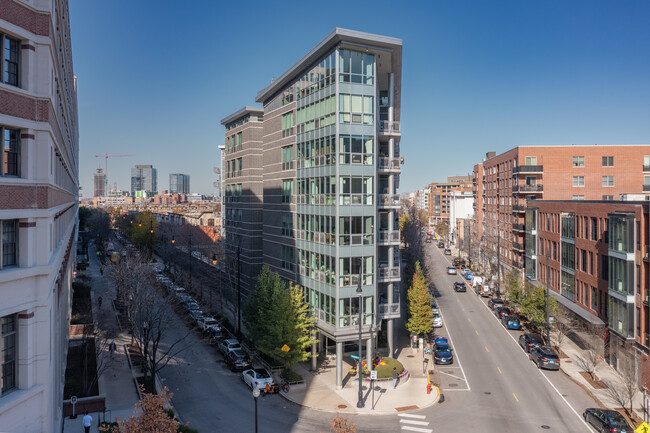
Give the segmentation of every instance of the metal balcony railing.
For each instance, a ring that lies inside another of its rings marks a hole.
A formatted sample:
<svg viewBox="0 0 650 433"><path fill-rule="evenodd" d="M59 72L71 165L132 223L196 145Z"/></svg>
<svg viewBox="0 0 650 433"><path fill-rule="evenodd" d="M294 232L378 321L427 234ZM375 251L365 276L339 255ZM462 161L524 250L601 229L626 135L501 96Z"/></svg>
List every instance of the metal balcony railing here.
<svg viewBox="0 0 650 433"><path fill-rule="evenodd" d="M514 205L512 206L513 212L524 212L525 210L525 206L523 205Z"/></svg>
<svg viewBox="0 0 650 433"><path fill-rule="evenodd" d="M646 172L650 172L650 165L648 165L644 164L643 167L643 171Z"/></svg>
<svg viewBox="0 0 650 433"><path fill-rule="evenodd" d="M525 224L521 223L513 223L512 228L516 231L524 231L525 229Z"/></svg>
<svg viewBox="0 0 650 433"><path fill-rule="evenodd" d="M390 121L384 120L386 121L380 121L379 123L379 127L380 133L386 133L384 134L395 133L399 133L400 131L400 122L396 121Z"/></svg>
<svg viewBox="0 0 650 433"><path fill-rule="evenodd" d="M513 188L513 192L543 192L543 185L539 184L535 184L537 185L514 185Z"/></svg>
<svg viewBox="0 0 650 433"><path fill-rule="evenodd" d="M513 248L520 251L524 251L524 245L520 243L515 242L514 244L513 242Z"/></svg>
<svg viewBox="0 0 650 433"><path fill-rule="evenodd" d="M400 267L393 267L383 266L380 262L378 278L379 282L398 280L400 279Z"/></svg>
<svg viewBox="0 0 650 433"><path fill-rule="evenodd" d="M400 157L394 157L392 158L388 157L378 157L378 171L385 171L400 170Z"/></svg>
<svg viewBox="0 0 650 433"><path fill-rule="evenodd" d="M400 194L378 194L378 206L381 207L398 207L400 206L399 195Z"/></svg>
<svg viewBox="0 0 650 433"><path fill-rule="evenodd" d="M650 185L648 185L644 184L643 187L643 191L650 191Z"/></svg>
<svg viewBox="0 0 650 433"><path fill-rule="evenodd" d="M392 244L400 242L400 232L397 230L390 231L386 230L379 230L378 235L378 244Z"/></svg>
<svg viewBox="0 0 650 433"><path fill-rule="evenodd" d="M543 171L543 165L522 165L515 167L513 170L514 173L542 173Z"/></svg>

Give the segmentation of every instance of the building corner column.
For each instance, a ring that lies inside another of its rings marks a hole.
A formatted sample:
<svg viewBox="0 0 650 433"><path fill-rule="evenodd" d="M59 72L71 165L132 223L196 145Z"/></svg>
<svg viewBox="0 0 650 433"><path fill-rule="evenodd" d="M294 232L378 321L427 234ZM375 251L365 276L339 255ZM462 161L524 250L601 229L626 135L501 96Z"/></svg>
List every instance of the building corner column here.
<svg viewBox="0 0 650 433"><path fill-rule="evenodd" d="M343 342L337 341L336 344L336 389L338 390L342 389L342 370L343 348Z"/></svg>

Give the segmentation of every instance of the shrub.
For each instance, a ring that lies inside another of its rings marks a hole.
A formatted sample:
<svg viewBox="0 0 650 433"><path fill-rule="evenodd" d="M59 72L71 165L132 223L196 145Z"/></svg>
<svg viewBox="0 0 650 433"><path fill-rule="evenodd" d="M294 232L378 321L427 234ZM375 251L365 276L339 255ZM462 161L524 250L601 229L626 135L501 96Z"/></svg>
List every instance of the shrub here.
<svg viewBox="0 0 650 433"><path fill-rule="evenodd" d="M299 374L290 369L284 369L281 374L281 377L288 381L287 382L291 383L302 382L303 380L302 376Z"/></svg>

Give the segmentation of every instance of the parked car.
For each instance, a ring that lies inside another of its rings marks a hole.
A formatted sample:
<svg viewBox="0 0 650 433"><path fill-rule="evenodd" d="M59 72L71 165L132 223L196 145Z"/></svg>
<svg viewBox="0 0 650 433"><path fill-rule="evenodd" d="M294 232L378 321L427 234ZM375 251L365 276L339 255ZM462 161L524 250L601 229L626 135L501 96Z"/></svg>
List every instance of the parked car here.
<svg viewBox="0 0 650 433"><path fill-rule="evenodd" d="M251 368L252 364L250 357L243 349L239 348L240 349L234 349L227 353L224 358L224 361L229 368L233 371L242 371Z"/></svg>
<svg viewBox="0 0 650 433"><path fill-rule="evenodd" d="M218 344L224 337L222 332L221 329L212 328L208 328L206 332L206 336L209 338L210 344Z"/></svg>
<svg viewBox="0 0 650 433"><path fill-rule="evenodd" d="M501 317L502 324L508 329L511 330L520 330L522 327L519 317L515 315L505 315Z"/></svg>
<svg viewBox="0 0 650 433"><path fill-rule="evenodd" d="M559 357L557 353L554 349L544 346L537 346L539 347L532 348L529 354L529 357L532 362L536 364L538 368L548 369L555 370L559 370L560 366L560 361Z"/></svg>
<svg viewBox="0 0 650 433"><path fill-rule="evenodd" d="M544 340L540 334L532 333L525 333L521 334L518 340L519 344L526 352L530 352L530 350L536 347L543 346L544 344Z"/></svg>
<svg viewBox="0 0 650 433"><path fill-rule="evenodd" d="M444 251L444 255L451 255L451 249L447 248Z"/></svg>
<svg viewBox="0 0 650 433"><path fill-rule="evenodd" d="M203 317L203 314L201 310L195 310L197 309L193 310L189 310L189 312L188 313L192 320L196 321L198 323L200 319L204 318Z"/></svg>
<svg viewBox="0 0 650 433"><path fill-rule="evenodd" d="M431 243L431 238L429 237L427 237L425 241L427 243Z"/></svg>
<svg viewBox="0 0 650 433"><path fill-rule="evenodd" d="M238 340L236 339L225 339L220 342L220 343L218 347L221 352L225 355L226 354L232 350L241 348L241 346Z"/></svg>
<svg viewBox="0 0 650 433"><path fill-rule="evenodd" d="M443 325L442 317L438 314L435 314L434 312L433 321L433 327L436 328L442 327Z"/></svg>
<svg viewBox="0 0 650 433"><path fill-rule="evenodd" d="M271 376L266 370L259 368L245 370L242 374L242 379L252 390L254 386L260 389L264 389L267 383L270 385L274 382Z"/></svg>
<svg viewBox="0 0 650 433"><path fill-rule="evenodd" d="M191 302L192 298L191 296L184 292L177 292L177 297L178 301L184 304L188 302Z"/></svg>
<svg viewBox="0 0 650 433"><path fill-rule="evenodd" d="M453 358L452 349L450 348L446 339L443 341L439 341L437 338L434 344L434 351L433 355L435 364L440 364L444 365L453 363Z"/></svg>
<svg viewBox="0 0 650 433"><path fill-rule="evenodd" d="M439 242L438 244L438 248L444 248L444 242Z"/></svg>
<svg viewBox="0 0 650 433"><path fill-rule="evenodd" d="M454 285L454 290L457 292L466 292L467 288L465 282L455 282Z"/></svg>
<svg viewBox="0 0 650 433"><path fill-rule="evenodd" d="M456 275L457 273L457 271L455 267L451 266L450 265L447 269L447 274L452 275Z"/></svg>
<svg viewBox="0 0 650 433"><path fill-rule="evenodd" d="M473 272L470 271L465 274L465 279L469 281L471 281L474 276Z"/></svg>
<svg viewBox="0 0 650 433"><path fill-rule="evenodd" d="M199 328L205 333L207 333L209 329L216 328L216 329L220 329L220 327L219 322L214 318L209 316L207 317L203 317L198 323Z"/></svg>
<svg viewBox="0 0 650 433"><path fill-rule="evenodd" d="M633 429L619 412L612 410L608 410L597 408L587 408L583 414L584 420L596 428L598 432L634 433Z"/></svg>
<svg viewBox="0 0 650 433"><path fill-rule="evenodd" d="M499 307L495 308L495 312L497 316L499 319L505 315L509 315L511 314L511 310L509 308L501 306L502 307Z"/></svg>
<svg viewBox="0 0 650 433"><path fill-rule="evenodd" d="M488 306L493 310L497 308L498 307L504 306L505 301L503 299L495 297L492 297L488 302Z"/></svg>
<svg viewBox="0 0 650 433"><path fill-rule="evenodd" d="M483 285L479 287L478 290L477 294L481 296L482 297L491 297L492 295L492 290L487 285Z"/></svg>
<svg viewBox="0 0 650 433"><path fill-rule="evenodd" d="M185 304L186 309L189 311L196 310L200 310L199 304L192 300Z"/></svg>
<svg viewBox="0 0 650 433"><path fill-rule="evenodd" d="M433 311L434 314L440 314L439 311L437 304L437 302L434 298L431 302L431 307Z"/></svg>

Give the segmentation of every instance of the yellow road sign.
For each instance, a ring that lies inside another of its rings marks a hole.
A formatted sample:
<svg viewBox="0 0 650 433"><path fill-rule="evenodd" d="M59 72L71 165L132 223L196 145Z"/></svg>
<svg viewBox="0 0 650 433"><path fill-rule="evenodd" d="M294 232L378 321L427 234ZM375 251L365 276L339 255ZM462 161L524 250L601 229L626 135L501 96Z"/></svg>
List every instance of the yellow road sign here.
<svg viewBox="0 0 650 433"><path fill-rule="evenodd" d="M635 432L638 433L650 433L650 426L648 423L644 422L636 428Z"/></svg>
<svg viewBox="0 0 650 433"><path fill-rule="evenodd" d="M290 347L287 345L285 343L281 349L283 352L287 352L290 351Z"/></svg>

